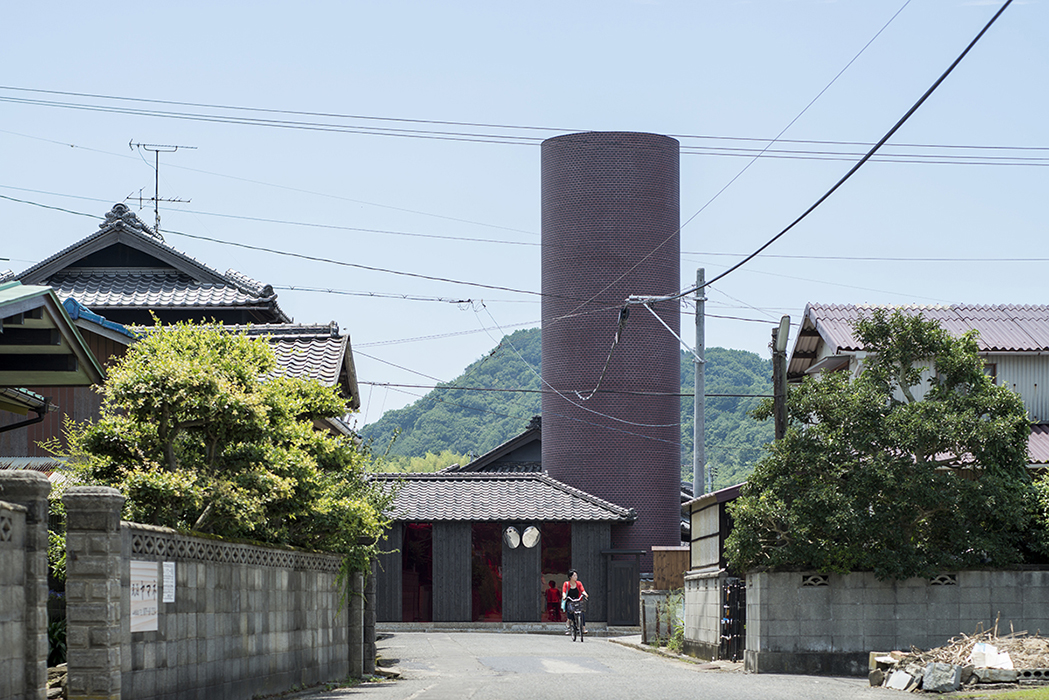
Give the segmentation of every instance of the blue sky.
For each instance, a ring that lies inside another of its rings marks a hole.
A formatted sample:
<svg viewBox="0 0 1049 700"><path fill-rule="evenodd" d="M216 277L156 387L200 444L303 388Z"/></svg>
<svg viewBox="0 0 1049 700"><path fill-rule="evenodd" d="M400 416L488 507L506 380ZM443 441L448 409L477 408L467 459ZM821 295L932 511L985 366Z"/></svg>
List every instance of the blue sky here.
<svg viewBox="0 0 1049 700"><path fill-rule="evenodd" d="M364 403L360 426L426 392L373 385L448 382L511 330L539 325L539 297L298 259L182 236L176 232L334 259L359 265L520 290L539 291L539 139L580 130L636 130L679 136L681 144L682 284L703 266L709 279L767 241L826 191L859 156L865 147L812 142L874 143L915 102L1000 7L1000 2L944 0L797 0L605 2L416 2L212 3L20 3L5 9L5 33L0 52L0 195L98 216L129 195L153 196L153 169L129 141L196 147L161 156L160 196L192 201L163 206L161 228L170 244L221 270L232 267L278 288L281 306L300 323L336 321L352 336ZM769 332L783 313L797 321L806 303L1044 303L1049 165L1046 88L1049 83L1049 8L1043 0L1016 1L946 82L895 136L883 152L909 162L870 162L821 208L762 255L709 290L707 343L768 355ZM19 271L96 230L97 220L0 198L3 229L0 266ZM128 114L127 109L303 121L372 133L284 128ZM252 108L235 111L49 94L12 88ZM751 160L724 149L761 149L804 111L771 149L793 151L761 158L714 198ZM107 112L25 103L24 99L119 109ZM263 113L260 109L351 115L326 117ZM412 130L411 136L375 135L376 128ZM419 132L456 132L450 140Z"/></svg>

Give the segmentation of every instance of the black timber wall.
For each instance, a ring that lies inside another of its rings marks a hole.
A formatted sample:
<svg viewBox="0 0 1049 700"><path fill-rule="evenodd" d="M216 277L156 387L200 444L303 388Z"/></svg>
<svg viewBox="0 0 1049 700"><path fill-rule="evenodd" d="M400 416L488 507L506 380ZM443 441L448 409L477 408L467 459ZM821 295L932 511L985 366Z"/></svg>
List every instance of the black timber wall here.
<svg viewBox="0 0 1049 700"><path fill-rule="evenodd" d="M609 523L572 523L572 568L577 569L580 580L589 596L587 619L595 621L607 621L607 587L608 583L606 557L600 553L611 548L611 529Z"/></svg>
<svg viewBox="0 0 1049 700"><path fill-rule="evenodd" d="M542 542L532 548L527 548L522 545L514 549L509 548L504 540L502 554L502 597L503 603L502 618L504 622L540 622L544 600L542 587L541 556Z"/></svg>
<svg viewBox="0 0 1049 700"><path fill-rule="evenodd" d="M402 618L403 603L402 598L402 563L401 552L403 544L403 523L395 522L387 532L380 544L381 550L386 553L379 556L373 567L376 577L376 620L384 622L400 622Z"/></svg>
<svg viewBox="0 0 1049 700"><path fill-rule="evenodd" d="M433 525L433 622L449 622L470 621L472 617L472 524L468 522L438 522Z"/></svg>

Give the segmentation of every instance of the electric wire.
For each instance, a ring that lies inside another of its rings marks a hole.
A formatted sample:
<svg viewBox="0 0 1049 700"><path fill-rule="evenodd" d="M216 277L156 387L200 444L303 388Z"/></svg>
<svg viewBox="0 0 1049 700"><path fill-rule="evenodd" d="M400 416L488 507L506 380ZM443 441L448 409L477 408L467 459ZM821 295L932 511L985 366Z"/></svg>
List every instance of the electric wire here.
<svg viewBox="0 0 1049 700"><path fill-rule="evenodd" d="M253 184L331 199L348 202L455 222L532 235L537 235L532 231L456 217L444 215L347 197L342 195L321 192L232 175L171 163L167 167ZM30 139L124 159L134 159L134 157L121 153L117 153L66 142L0 129L0 133L4 133Z"/></svg>
<svg viewBox="0 0 1049 700"><path fill-rule="evenodd" d="M928 89L864 156L822 196L790 224L755 251L701 286L709 286L730 274L750 261L792 229L831 196L863 166L910 118L925 102L950 74L1008 7L1012 4L1013 0L1006 0L1002 6L944 72ZM702 287L694 286L669 298L677 298L695 293Z"/></svg>
<svg viewBox="0 0 1049 700"><path fill-rule="evenodd" d="M504 332L487 307L482 305L495 327L503 333L505 341L518 357L533 374L537 376L542 384L547 387L560 398L572 405L587 412L615 422L637 427L656 428L679 427L681 423L657 424L648 424L629 421L591 409L574 401L543 378L541 373L536 370L523 356L509 338L508 334Z"/></svg>
<svg viewBox="0 0 1049 700"><path fill-rule="evenodd" d="M652 250L606 286L589 300L583 304L579 308L589 303L610 289L654 255L664 246L680 234L682 230L692 222L742 176L767 150L773 146L782 135L808 111L812 106L865 51L905 8L909 5L911 0L906 0L900 8L886 23L809 103L770 141L734 176L691 216ZM605 363L611 360L611 354L615 348L614 344ZM656 304L656 299L651 302Z"/></svg>
<svg viewBox="0 0 1049 700"><path fill-rule="evenodd" d="M538 389L458 386L441 384L433 385L407 384L391 382L377 382L359 381L358 384L381 387L391 387L423 389L444 391L445 390L499 393L552 394L557 393L550 390ZM694 398L695 393L667 392L654 392L615 390L602 390L602 393L613 395ZM773 398L773 394L704 393L704 398Z"/></svg>
<svg viewBox="0 0 1049 700"><path fill-rule="evenodd" d="M965 262L988 263L1049 263L1049 257L961 257L939 256L932 257L918 256L862 256L763 253L759 256L763 259L776 259L834 261L914 263L954 263ZM354 227L320 223L246 216L233 214L176 209L172 212L299 226L354 231L468 242L502 243L514 245L541 247L550 245L540 242L510 241L495 239L484 239ZM4 189L111 204L113 199L83 196L0 184L0 189ZM44 204L29 200L3 196L7 200L85 217L100 218L96 215ZM745 253L718 251L681 251L681 256L706 257L740 257ZM326 290L332 293L342 293L337 290ZM885 291L870 289L866 291Z"/></svg>
<svg viewBox="0 0 1049 700"><path fill-rule="evenodd" d="M443 131L350 125L241 117L223 115L124 108L90 104L0 96L0 102L147 116L261 126L339 131L368 134L475 141L485 143L515 143L538 145L544 137L470 131ZM585 129L410 118L399 118L300 110L266 108L132 97L0 85L0 91L27 93L131 103L152 104L239 112L346 120L485 129L501 132L512 131L559 133L581 132ZM687 134L668 134L678 140L692 140L765 143L762 149L716 146L683 146L683 154L693 154L749 157L756 152L772 157L840 159L860 155L840 152L805 149L768 149L770 143L809 144L819 146L854 146L869 147L871 143L858 141L813 140L745 137ZM1010 161L1001 164L1019 165L1044 159L1015 156L990 157L940 154L894 154L883 156L905 159L897 162L947 162L969 158L977 158L964 164L979 164L989 157L989 162ZM899 143L893 148L906 148L1029 152L1049 151L1049 147ZM814 99L818 99L909 4L908 0L864 47Z"/></svg>

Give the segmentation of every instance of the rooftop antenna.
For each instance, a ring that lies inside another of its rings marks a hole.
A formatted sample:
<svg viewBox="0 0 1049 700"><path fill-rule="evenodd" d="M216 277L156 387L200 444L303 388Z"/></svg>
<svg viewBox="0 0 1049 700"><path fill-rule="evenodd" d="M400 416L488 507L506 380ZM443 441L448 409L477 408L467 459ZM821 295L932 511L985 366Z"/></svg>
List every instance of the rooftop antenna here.
<svg viewBox="0 0 1049 700"><path fill-rule="evenodd" d="M159 194L159 156L160 152L173 153L181 149L196 150L196 147L190 146L169 145L138 143L131 141L129 143L129 149L133 150L136 148L155 153L155 193L153 198L142 199L140 190L139 201L140 209L143 202L153 201L155 211L155 226L154 230L159 236L160 230L159 202L178 203L187 203L192 200L174 199L160 199Z"/></svg>

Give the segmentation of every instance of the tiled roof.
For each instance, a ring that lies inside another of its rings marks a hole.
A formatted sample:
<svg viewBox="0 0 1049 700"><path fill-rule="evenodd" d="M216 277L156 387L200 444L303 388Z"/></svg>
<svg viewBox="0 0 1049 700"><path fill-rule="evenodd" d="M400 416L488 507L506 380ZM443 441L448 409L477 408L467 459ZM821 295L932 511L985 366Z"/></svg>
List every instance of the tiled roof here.
<svg viewBox="0 0 1049 700"><path fill-rule="evenodd" d="M97 232L82 239L19 274L17 278L26 282L49 285L61 290L64 296L71 295L90 308L161 306L203 308L248 306L268 309L281 322L291 321L278 306L272 286L263 284L235 270L221 273L166 243L163 237L146 225L124 204L118 202L106 215ZM168 268L131 269L116 267L91 268L77 265L89 256L118 243L127 245L163 262Z"/></svg>
<svg viewBox="0 0 1049 700"><path fill-rule="evenodd" d="M244 330L251 337L266 337L277 358L278 368L276 375L316 379L329 386L337 384L344 365L349 336L339 334L338 325L333 323L328 325L262 324L246 326L226 326L227 329Z"/></svg>
<svg viewBox="0 0 1049 700"><path fill-rule="evenodd" d="M469 473L465 474L372 474L374 480L399 488L391 513L395 520L423 522L446 521L596 521L631 522L637 518L634 510L621 507L557 481L542 473L506 474Z"/></svg>
<svg viewBox="0 0 1049 700"><path fill-rule="evenodd" d="M266 285L242 273L231 268L226 271L225 276L240 287L255 296L262 297L269 297L275 295L272 286Z"/></svg>
<svg viewBox="0 0 1049 700"><path fill-rule="evenodd" d="M349 407L354 410L360 407L359 391L349 336L341 333L337 322L326 324L246 324L219 324L213 327L232 333L243 333L252 338L264 338L274 352L277 365L273 372L261 377L263 380L278 376L316 379L326 386L339 386L340 392L349 399ZM151 326L136 326L131 329L138 333L152 332L156 328Z"/></svg>
<svg viewBox="0 0 1049 700"><path fill-rule="evenodd" d="M74 271L60 273L51 278L50 283L60 297L73 297L82 304L93 309L104 309L108 307L130 307L153 308L160 306L170 307L256 306L260 303L258 297L250 295L235 286L198 282L181 273L173 271L121 270L94 270L82 272Z"/></svg>
<svg viewBox="0 0 1049 700"><path fill-rule="evenodd" d="M979 332L979 349L984 352L1016 352L1049 351L1049 305L992 305L988 306L957 304L946 306L903 305L896 306L808 304L805 314L827 342L843 351L863 350L853 334L852 324L861 317L867 315L877 307L890 312L898 310L909 316L918 316L938 321L943 328L955 336L974 329Z"/></svg>

